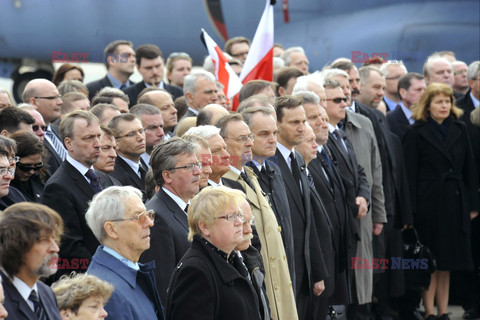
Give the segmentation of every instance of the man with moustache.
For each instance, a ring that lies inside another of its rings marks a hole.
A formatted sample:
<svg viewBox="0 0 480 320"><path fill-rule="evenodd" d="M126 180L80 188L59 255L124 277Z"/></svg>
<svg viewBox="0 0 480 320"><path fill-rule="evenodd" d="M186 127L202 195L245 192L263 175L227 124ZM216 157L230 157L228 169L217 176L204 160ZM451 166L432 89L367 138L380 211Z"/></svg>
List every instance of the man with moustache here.
<svg viewBox="0 0 480 320"><path fill-rule="evenodd" d="M161 113L157 108L151 105L145 104L138 104L131 108L130 113L135 115L141 120L143 127L145 131L145 135L146 151L141 156L144 163L149 167L150 155L154 147L160 143L164 138L164 132L163 130L164 124Z"/></svg>
<svg viewBox="0 0 480 320"><path fill-rule="evenodd" d="M156 45L150 44L139 45L135 52L136 56L136 63L138 72L142 75L142 81L125 89L124 92L128 95L131 107L137 103L137 98L141 91L146 88L151 86L166 90L172 95L174 100L179 97L183 96L183 92L180 88L167 84L163 82L164 70L164 62L162 52Z"/></svg>
<svg viewBox="0 0 480 320"><path fill-rule="evenodd" d="M255 225L260 243L254 243L254 247L259 250L262 256L266 275L265 280L266 290L270 305L272 319L298 319L289 268L281 235L281 229L264 193L259 185L258 180L252 169L244 164L252 160L252 145L254 136L240 114L231 114L220 119L216 124L220 129L220 134L225 141L230 158L230 170L223 176L222 181L226 186L243 191L249 204L256 223Z"/></svg>
<svg viewBox="0 0 480 320"><path fill-rule="evenodd" d="M192 143L175 137L157 146L151 154L152 169L155 182L155 196L146 203L146 209L156 211L155 223L151 230L151 247L142 254L141 261L147 262L154 259L156 265L155 274L157 287L162 301L166 301L167 291L171 276L177 264L191 245L187 239L189 229L187 215L189 202L199 190L199 183L202 166L195 154L196 146Z"/></svg>
<svg viewBox="0 0 480 320"><path fill-rule="evenodd" d="M114 171L110 175L117 179L123 186L130 185L136 187L144 194L144 202L147 198L145 191L145 177L148 169L146 164L142 161L141 156L146 151L145 130L140 119L134 114L127 113L118 115L112 118L109 123L109 127L115 135L117 146L117 157Z"/></svg>
<svg viewBox="0 0 480 320"><path fill-rule="evenodd" d="M221 129L210 125L205 125L203 126L190 128L185 134L187 136L191 135L200 137L207 141L209 145L211 153L211 157L209 160L208 156L199 159L202 163L205 162L210 163L211 172L209 175L207 183L211 186L223 185L222 176L230 170L229 164L230 156L226 149L227 146L223 138L219 134Z"/></svg>
<svg viewBox="0 0 480 320"><path fill-rule="evenodd" d="M1 301L7 310L10 318L21 320L40 319L61 320L56 299L51 289L40 280L41 277L47 277L57 272L56 263L59 249L58 244L63 231L63 225L62 218L53 210L43 205L24 202L13 205L2 212L0 216L0 255L2 263L1 274L6 301Z"/></svg>
<svg viewBox="0 0 480 320"><path fill-rule="evenodd" d="M287 191L287 195L292 223L295 260L295 284L294 289L299 319L313 319L313 295L318 296L325 290L324 279L328 277L321 248L319 243L311 205L311 198L308 178L305 171L305 164L301 155L295 151L295 147L303 142L305 131L305 124L307 120L302 104L302 99L294 96L279 97L275 102L278 132L277 148L275 158L282 173L283 180Z"/></svg>
<svg viewBox="0 0 480 320"><path fill-rule="evenodd" d="M74 259L86 259L90 260L96 249L98 242L86 224L84 215L88 207L88 203L93 197L97 193L107 186L102 173L94 171L93 164L97 162L101 152L100 145L101 130L97 118L88 111L78 110L67 115L60 123L60 132L69 155L51 178L47 182L44 189L42 202L59 213L64 222L66 231L62 239L60 249L60 258L69 260ZM75 271L75 269L62 270L58 273ZM77 271L82 271L78 267Z"/></svg>

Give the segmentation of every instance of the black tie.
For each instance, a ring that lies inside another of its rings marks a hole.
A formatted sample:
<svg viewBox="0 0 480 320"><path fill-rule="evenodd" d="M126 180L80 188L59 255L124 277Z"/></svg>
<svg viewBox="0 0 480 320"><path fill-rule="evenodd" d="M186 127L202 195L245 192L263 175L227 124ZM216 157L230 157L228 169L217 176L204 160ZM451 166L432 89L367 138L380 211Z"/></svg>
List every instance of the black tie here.
<svg viewBox="0 0 480 320"><path fill-rule="evenodd" d="M313 188L315 188L315 186L312 174L309 171L307 175L307 176L309 183L309 185Z"/></svg>
<svg viewBox="0 0 480 320"><path fill-rule="evenodd" d="M302 190L300 186L300 174L299 167L295 158L294 153L295 152L291 152L290 156L291 162L291 169L293 177L297 185L299 191L302 192Z"/></svg>
<svg viewBox="0 0 480 320"><path fill-rule="evenodd" d="M186 214L187 213L188 215L188 212L189 204L187 204L184 210Z"/></svg>
<svg viewBox="0 0 480 320"><path fill-rule="evenodd" d="M328 165L329 169L332 171L333 171L332 166L331 160L329 156L328 155L328 154L325 149L325 147L323 147L321 153L320 153L323 157Z"/></svg>
<svg viewBox="0 0 480 320"><path fill-rule="evenodd" d="M90 184L94 192L94 193L98 193L103 190L103 189L100 183L99 178L95 172L94 170L90 169L86 172L85 176L90 180Z"/></svg>
<svg viewBox="0 0 480 320"><path fill-rule="evenodd" d="M346 146L345 141L344 141L346 137L344 132L342 130L336 129L333 132L334 137L335 137L339 144L341 144L345 151L348 153L348 150Z"/></svg>
<svg viewBox="0 0 480 320"><path fill-rule="evenodd" d="M40 300L35 290L32 290L30 296L29 295L29 300L33 302L34 308L34 312L38 319L41 320L47 320L47 316L44 308L40 301Z"/></svg>
<svg viewBox="0 0 480 320"><path fill-rule="evenodd" d="M139 168L140 176L143 182L144 180L145 182L145 179L147 171L145 167L144 167L142 163L140 163Z"/></svg>
<svg viewBox="0 0 480 320"><path fill-rule="evenodd" d="M246 184L248 184L252 190L255 190L252 183L250 179L245 172L242 171L240 174L241 178L243 179Z"/></svg>

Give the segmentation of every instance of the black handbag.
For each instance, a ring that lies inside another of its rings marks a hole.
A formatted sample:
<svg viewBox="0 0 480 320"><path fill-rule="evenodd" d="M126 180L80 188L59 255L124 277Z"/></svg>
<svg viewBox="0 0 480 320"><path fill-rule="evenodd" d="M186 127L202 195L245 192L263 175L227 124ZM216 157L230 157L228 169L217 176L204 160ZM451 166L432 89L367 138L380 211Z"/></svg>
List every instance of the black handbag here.
<svg viewBox="0 0 480 320"><path fill-rule="evenodd" d="M430 284L431 274L436 271L437 266L436 261L434 256L427 246L421 243L419 236L415 228L408 228L401 233L404 241L403 248L403 260L409 262L407 265L416 267L404 268L406 285L406 288L412 290L427 290Z"/></svg>

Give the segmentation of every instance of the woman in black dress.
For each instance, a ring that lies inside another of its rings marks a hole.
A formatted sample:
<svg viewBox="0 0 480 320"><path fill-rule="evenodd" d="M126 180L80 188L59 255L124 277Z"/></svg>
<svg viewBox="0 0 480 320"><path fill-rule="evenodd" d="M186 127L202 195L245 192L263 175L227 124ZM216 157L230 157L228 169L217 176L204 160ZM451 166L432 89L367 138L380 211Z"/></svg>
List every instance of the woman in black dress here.
<svg viewBox="0 0 480 320"><path fill-rule="evenodd" d="M439 83L431 83L418 102L412 109L413 117L416 121L408 130L403 139L403 143L414 216L414 224L418 231L421 239L432 251L436 258L438 270L432 274L429 289L423 292L423 298L425 310L425 318L429 320L434 319L434 299L436 298L439 320L449 320L447 312L449 293L450 271L473 269L470 238L470 222L478 213L478 183L471 143L464 124L458 119L462 111L456 107L452 89L447 85Z"/></svg>

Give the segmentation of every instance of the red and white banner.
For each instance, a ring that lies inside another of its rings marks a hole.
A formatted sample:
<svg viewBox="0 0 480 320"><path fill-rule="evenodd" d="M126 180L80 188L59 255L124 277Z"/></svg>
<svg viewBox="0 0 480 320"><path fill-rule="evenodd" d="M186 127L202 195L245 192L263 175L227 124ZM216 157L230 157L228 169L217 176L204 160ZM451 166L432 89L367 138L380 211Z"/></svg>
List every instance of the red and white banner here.
<svg viewBox="0 0 480 320"><path fill-rule="evenodd" d="M228 60L225 56L220 48L204 29L202 29L201 37L202 41L207 49L215 67L215 75L217 79L224 87L224 92L227 97L231 99L238 93L243 85L238 76L234 71L229 64Z"/></svg>
<svg viewBox="0 0 480 320"><path fill-rule="evenodd" d="M260 79L271 81L273 80L273 56L274 34L274 26L273 5L271 4L271 0L266 0L266 6L252 42L245 62L240 75L240 78L243 84L247 83L251 80Z"/></svg>

